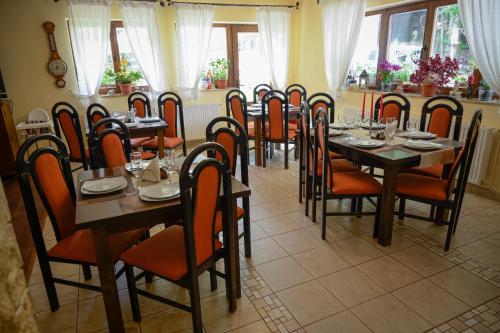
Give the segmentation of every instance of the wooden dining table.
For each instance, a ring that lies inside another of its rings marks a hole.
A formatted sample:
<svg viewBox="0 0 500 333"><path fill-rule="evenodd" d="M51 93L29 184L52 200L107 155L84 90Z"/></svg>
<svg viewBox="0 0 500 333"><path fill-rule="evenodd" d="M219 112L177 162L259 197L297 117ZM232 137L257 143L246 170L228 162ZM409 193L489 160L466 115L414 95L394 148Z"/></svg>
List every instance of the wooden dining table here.
<svg viewBox="0 0 500 333"><path fill-rule="evenodd" d="M152 138L156 137L161 138L164 136L164 129L168 128L168 124L164 120L160 119L156 121L152 122L143 122L139 119L149 119L147 118L136 118L135 125L127 126L129 130L130 136L131 139L136 138L148 137ZM158 140L158 154L160 158L164 158L164 151L165 149L164 140Z"/></svg>
<svg viewBox="0 0 500 333"><path fill-rule="evenodd" d="M124 332L124 325L119 300L114 267L114 262L109 247L108 237L115 233L133 229L151 227L158 224L177 224L182 218L181 202L180 198L157 202L145 202L139 198L135 176L127 172L124 167L80 171L77 175L77 180L75 184L77 196L76 203L76 229L89 229L92 234L108 325L110 332ZM127 188L109 195L93 196L84 196L80 190L82 185L85 181L115 176L124 176L127 180ZM237 219L234 223L229 223L228 230L228 243L231 272L231 294L235 296L241 295L239 268L239 257ZM251 192L249 188L232 177L232 188L233 214L236 218L236 207L237 199L249 196ZM233 312L237 309L234 300L229 303L229 311Z"/></svg>
<svg viewBox="0 0 500 333"><path fill-rule="evenodd" d="M262 166L262 158L263 160L262 151L262 110L260 104L255 105L251 104L247 106L247 113L248 119L254 121L255 148L255 166ZM296 106L290 106L288 114L289 120L297 119L298 115L300 111L300 107Z"/></svg>
<svg viewBox="0 0 500 333"><path fill-rule="evenodd" d="M328 146L330 150L342 154L346 159L354 161L359 164L383 169L383 187L381 200L380 221L378 231L378 243L384 246L391 246L394 216L394 209L396 197L396 187L397 177L400 171L406 168L415 167L425 167L437 164L441 164L448 165L444 172L446 173L449 168L449 164L454 162L457 153L462 146L461 142L448 139L438 138L429 141L441 144L440 148L426 151L409 148L404 143L407 139L401 137L402 131L398 131L393 143L385 143L382 147L373 149L368 149L356 147L352 143L356 140L362 139L364 140L369 139L368 130L360 129L346 131L340 135L330 136Z"/></svg>

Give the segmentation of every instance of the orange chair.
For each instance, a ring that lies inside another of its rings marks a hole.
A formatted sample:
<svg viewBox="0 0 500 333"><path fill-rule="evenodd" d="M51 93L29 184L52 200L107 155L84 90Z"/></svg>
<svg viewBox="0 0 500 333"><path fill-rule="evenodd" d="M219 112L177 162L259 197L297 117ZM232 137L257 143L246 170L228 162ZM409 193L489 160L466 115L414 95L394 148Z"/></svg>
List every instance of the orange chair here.
<svg viewBox="0 0 500 333"><path fill-rule="evenodd" d="M480 126L482 119L482 111L479 110L474 113L465 143L455 160L451 168L449 175L447 179L441 179L434 177L407 173L403 173L398 176L397 185L397 192L400 199L399 212L399 219L403 220L405 216L429 221L447 224L448 228L445 244L445 250L448 251L450 247L451 235L455 233L466 188L468 178L475 149ZM405 213L405 204L406 200L411 200L427 204L438 207L438 213L436 218L429 218ZM442 222L443 217L442 213L446 209L451 210L451 216L449 221ZM458 171L458 179L456 176Z"/></svg>
<svg viewBox="0 0 500 333"><path fill-rule="evenodd" d="M249 187L248 162L248 140L244 129L237 120L227 117L219 117L212 120L208 125L206 131L206 138L207 142L215 142L221 144L225 149L228 154L232 175L236 177L237 171L237 159L239 151L240 163L240 179L243 184ZM237 221L243 218L243 233L239 234L239 238L244 238L245 256L251 257L250 217L250 206L248 197L242 199L243 208L237 207L236 212ZM218 218L216 231L222 231L222 226ZM235 127L235 131L225 125L231 125ZM220 160L221 156L217 154L216 158Z"/></svg>
<svg viewBox="0 0 500 333"><path fill-rule="evenodd" d="M296 144L295 139L297 135L295 130L288 128L288 115L289 111L288 98L283 92L276 90L271 90L265 94L262 100L262 119L268 119L268 121L262 123L262 135L263 157L263 167L266 167L266 153L269 145L272 158L272 143L283 143L285 146L284 154L285 158L284 164L286 169L288 169L288 147L290 142Z"/></svg>
<svg viewBox="0 0 500 333"><path fill-rule="evenodd" d="M139 92L134 92L128 96L128 109L130 110L135 107L136 113L136 117L142 118L151 117L152 113L151 110L151 106L149 98L143 93ZM136 148L140 146L144 143L153 138L146 137L141 138L134 138L130 140L132 147Z"/></svg>
<svg viewBox="0 0 500 333"><path fill-rule="evenodd" d="M174 149L180 145L182 145L183 150L183 154L185 157L187 153L186 144L183 111L183 106L181 98L176 94L172 92L163 92L158 98L158 104L159 116L167 123L168 127L164 129L164 146L168 149ZM158 149L158 138L156 137L153 139L149 140L142 144L143 148ZM179 137L178 123L179 123L181 136Z"/></svg>
<svg viewBox="0 0 500 333"><path fill-rule="evenodd" d="M76 196L67 148L61 140L53 135L48 134L28 139L19 150L16 162L17 174L36 251L51 310L56 311L59 307L59 303L55 283L62 284L101 292L100 286L89 285L54 277L49 262L58 262L82 265L85 280L90 280L92 276L90 266L96 266L96 259L92 236L90 230L77 230L75 223L75 200ZM119 255L125 250L141 239L145 233L145 229L137 229L114 234L109 239L109 245L114 263L118 260ZM32 182L35 186L36 191L41 199L53 228L57 243L48 250L45 244L33 195ZM125 270L121 269L116 275L117 279ZM43 148L38 148L38 142L42 143ZM48 142L49 146L44 145Z"/></svg>
<svg viewBox="0 0 500 333"><path fill-rule="evenodd" d="M98 121L91 129L88 136L92 168L107 168L123 166L130 161L131 146L130 142L129 131L126 125L122 122L113 118L105 118L105 119ZM106 128L100 132L101 127Z"/></svg>
<svg viewBox="0 0 500 333"><path fill-rule="evenodd" d="M244 128L249 140L250 138L252 141L255 137L254 132L254 122L248 122L247 109L247 100L245 94L241 90L237 89L231 89L226 95L226 113L227 117L231 117L237 121Z"/></svg>
<svg viewBox="0 0 500 333"><path fill-rule="evenodd" d="M315 143L315 165L314 170L317 170L318 153L322 153L322 182L321 189L322 211L322 239L326 238L326 217L331 216L354 215L376 215L373 235L376 237L379 208L382 189L382 185L374 178L370 175L357 170L350 172L342 172L336 171L328 153L328 148L326 143L329 139L329 128L326 114L322 109L318 109L317 113ZM353 202L363 198L372 198L377 197L377 207L376 212L363 212L359 210L355 212L327 212L327 200L334 199L351 199ZM313 222L315 219L315 202L316 194L313 186Z"/></svg>
<svg viewBox="0 0 500 333"><path fill-rule="evenodd" d="M198 276L208 270L212 270L218 260L224 259L225 273L215 273L226 280L226 290L230 304L230 309L234 309L234 300L230 283L231 279L231 268L229 258L230 250L227 246L229 233L227 227L232 220L231 177L229 158L224 148L216 143L205 143L195 148L188 156L183 164L179 175L183 218L182 224L169 227L122 254L119 258L124 261L133 316L135 321L141 321L141 316L137 294L148 297L191 313L192 317L193 331L199 333L203 331ZM137 267L189 290L190 298L189 306L159 296L142 289L136 287L133 277L133 267ZM210 150L221 156L221 160L210 158L202 161L190 172L194 159L202 153ZM216 216L220 212L224 233L223 244L216 236Z"/></svg>
<svg viewBox="0 0 500 333"><path fill-rule="evenodd" d="M408 99L403 95L398 93L387 93L383 95L383 113L381 121L384 122L386 118L391 117L395 118L398 124L397 126L399 129L402 121L403 121L402 127L405 129L410 116L410 103ZM375 101L375 108L374 117L375 121L379 121L379 115L381 96Z"/></svg>
<svg viewBox="0 0 500 333"><path fill-rule="evenodd" d="M70 155L69 157L71 162L75 162L82 163L83 169L88 170L89 151L85 147L78 113L72 105L66 102L57 102L52 109L52 114L56 136L62 140L61 129L69 148ZM80 169L80 167L72 171Z"/></svg>
<svg viewBox="0 0 500 333"><path fill-rule="evenodd" d="M285 93L287 95L289 102L289 104L294 106L297 107L301 106L302 102L306 101L307 97L307 93L305 88L302 85L298 84L292 84L286 88ZM294 120L289 120L289 128L297 130L298 128L298 120L296 119L292 119Z"/></svg>
<svg viewBox="0 0 500 333"><path fill-rule="evenodd" d="M268 84L260 84L255 87L254 86L253 95L253 102L256 103L261 102L265 94L274 89Z"/></svg>
<svg viewBox="0 0 500 333"><path fill-rule="evenodd" d="M310 114L312 119L316 119L316 113L319 108L323 108L326 111L331 122L334 122L335 118L335 103L333 98L329 94L323 93L315 93L308 98L307 101L311 111Z"/></svg>
<svg viewBox="0 0 500 333"><path fill-rule="evenodd" d="M101 104L97 103L93 103L88 106L87 111L87 122L89 129L96 123L100 120L111 117L110 114L106 108ZM101 131L105 128L100 128L99 131Z"/></svg>
<svg viewBox="0 0 500 333"><path fill-rule="evenodd" d="M433 133L442 138L448 138L450 134L453 124L453 140L459 141L463 112L463 107L461 103L453 97L447 96L436 96L427 100L423 105L420 123L420 131L427 131ZM433 166L418 168L420 167L412 168L407 172L439 178L447 178L444 165L438 164Z"/></svg>

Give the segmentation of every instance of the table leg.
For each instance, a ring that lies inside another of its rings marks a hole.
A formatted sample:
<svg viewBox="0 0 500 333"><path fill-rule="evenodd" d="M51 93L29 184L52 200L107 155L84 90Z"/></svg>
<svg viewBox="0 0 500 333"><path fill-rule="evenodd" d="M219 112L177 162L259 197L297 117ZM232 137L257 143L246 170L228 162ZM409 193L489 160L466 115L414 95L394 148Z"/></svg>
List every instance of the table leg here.
<svg viewBox="0 0 500 333"><path fill-rule="evenodd" d="M237 199L233 199L232 205L233 209L233 233L234 243L233 241L234 249L234 253L235 259L234 264L235 270L234 278L236 282L236 294L235 294L237 298L241 298L241 286L240 273L239 238L239 230L238 226L237 207Z"/></svg>
<svg viewBox="0 0 500 333"><path fill-rule="evenodd" d="M164 158L164 153L165 147L163 137L163 128L162 130L161 128L157 130L158 146L158 150L159 158L162 159Z"/></svg>
<svg viewBox="0 0 500 333"><path fill-rule="evenodd" d="M228 300L228 304L229 312L233 312L236 311L237 305L236 301L237 295L237 277L239 280L239 265L236 265L239 259L236 255L237 253L235 249L239 246L236 238L235 240L235 224L232 220L230 224L228 222L224 229L224 235L223 233L225 247L227 244L228 251L227 256L227 260L224 260L224 265L226 274L231 278L225 280L226 286L226 296ZM233 207L232 211L234 216L235 209ZM231 203L234 204L235 200Z"/></svg>
<svg viewBox="0 0 500 333"><path fill-rule="evenodd" d="M261 117L255 117L254 120L254 124L255 146L255 165L258 166L262 166L262 122Z"/></svg>
<svg viewBox="0 0 500 333"><path fill-rule="evenodd" d="M394 210L396 191L396 183L399 170L399 165L386 165L384 169L384 178L380 210L380 219L378 233L378 243L383 246L387 246L391 245L392 234L394 215Z"/></svg>
<svg viewBox="0 0 500 333"><path fill-rule="evenodd" d="M120 305L114 269L114 263L110 252L108 240L108 233L105 227L101 227L92 229L92 237L95 249L98 270L107 319L109 331L113 333L121 333L125 332Z"/></svg>

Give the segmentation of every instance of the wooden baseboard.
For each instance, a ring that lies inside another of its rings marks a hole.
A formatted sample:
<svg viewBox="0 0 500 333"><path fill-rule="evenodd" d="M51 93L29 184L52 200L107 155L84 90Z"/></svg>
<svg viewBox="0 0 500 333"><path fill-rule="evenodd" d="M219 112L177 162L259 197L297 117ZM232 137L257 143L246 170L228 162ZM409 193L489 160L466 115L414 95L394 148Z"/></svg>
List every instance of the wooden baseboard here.
<svg viewBox="0 0 500 333"><path fill-rule="evenodd" d="M475 194L479 196L500 202L500 192L497 192L491 189L472 184L468 184L467 187L467 192Z"/></svg>

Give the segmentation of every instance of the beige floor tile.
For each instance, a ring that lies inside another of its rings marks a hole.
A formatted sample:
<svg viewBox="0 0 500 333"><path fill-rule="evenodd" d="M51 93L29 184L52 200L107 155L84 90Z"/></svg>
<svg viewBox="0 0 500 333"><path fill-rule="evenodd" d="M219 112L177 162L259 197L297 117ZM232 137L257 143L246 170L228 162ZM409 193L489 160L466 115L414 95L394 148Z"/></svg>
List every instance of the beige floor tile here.
<svg viewBox="0 0 500 333"><path fill-rule="evenodd" d="M280 234L299 229L301 228L301 226L289 218L283 215L273 217L266 219L260 220L253 223L258 224L266 233L272 236Z"/></svg>
<svg viewBox="0 0 500 333"><path fill-rule="evenodd" d="M300 284L313 279L312 275L310 274L291 257L284 258L269 262L261 265L255 266L256 270L270 288L275 292Z"/></svg>
<svg viewBox="0 0 500 333"><path fill-rule="evenodd" d="M400 263L394 259L388 256L384 256L362 264L356 267L381 286L387 291L392 291L401 287L412 283L421 279L421 276L406 266Z"/></svg>
<svg viewBox="0 0 500 333"><path fill-rule="evenodd" d="M298 202L298 198L294 196L294 197L282 199L275 202L275 206L280 212L284 214L297 211L303 211L303 207L301 203Z"/></svg>
<svg viewBox="0 0 500 333"><path fill-rule="evenodd" d="M408 266L423 276L428 276L444 270L453 266L453 263L428 250L421 246L417 245L401 251L392 254L390 255L400 262Z"/></svg>
<svg viewBox="0 0 500 333"><path fill-rule="evenodd" d="M257 265L277 259L282 258L287 256L288 254L283 248L279 246L277 242L271 238L266 238L252 242L252 258L246 258L247 263L251 265Z"/></svg>
<svg viewBox="0 0 500 333"><path fill-rule="evenodd" d="M304 328L307 333L322 333L326 332L345 333L370 333L371 331L358 319L348 310L335 315L317 322Z"/></svg>
<svg viewBox="0 0 500 333"><path fill-rule="evenodd" d="M54 277L65 278L70 277L68 276L73 276L79 273L80 266L75 264L55 263L50 263L52 273ZM32 273L30 277L29 285L33 285L43 283L43 279L38 262L36 262L33 267Z"/></svg>
<svg viewBox="0 0 500 333"><path fill-rule="evenodd" d="M329 246L325 246L318 248L299 253L293 256L298 262L316 278L338 271L351 266L350 264L335 253L333 249Z"/></svg>
<svg viewBox="0 0 500 333"><path fill-rule="evenodd" d="M341 223L349 230L356 235L361 235L365 233L373 233L374 221L374 217L372 216L367 217L367 216L360 218L353 216L349 216L345 217L332 217L332 219L338 219L340 223Z"/></svg>
<svg viewBox="0 0 500 333"><path fill-rule="evenodd" d="M261 320L251 324L238 328L229 332L233 333L269 333L271 332L263 320Z"/></svg>
<svg viewBox="0 0 500 333"><path fill-rule="evenodd" d="M251 241L255 241L261 239L263 239L269 237L269 235L256 223L251 221L250 226ZM243 227L242 222L240 228L240 233L243 232ZM240 239L240 243L244 242L244 238Z"/></svg>
<svg viewBox="0 0 500 333"><path fill-rule="evenodd" d="M397 297L400 301L404 303L414 311L435 326L437 326L468 310L470 307L458 299L432 283L426 280L422 280L415 283L395 291L393 295Z"/></svg>
<svg viewBox="0 0 500 333"><path fill-rule="evenodd" d="M327 223L325 240L329 243L331 243L339 241L350 238L355 237L355 235L346 228L340 223ZM321 237L321 226L320 222L304 229L309 232L313 237Z"/></svg>
<svg viewBox="0 0 500 333"><path fill-rule="evenodd" d="M377 239L374 239L371 232L370 233L366 233L361 236L364 240L386 253L393 253L412 246L415 245L415 242L408 238L398 234L398 233L393 232L392 236L391 245L389 246L383 246L379 244Z"/></svg>
<svg viewBox="0 0 500 333"><path fill-rule="evenodd" d="M384 253L360 238L356 237L354 238L350 238L342 241L336 242L332 245L336 252L337 253L349 262L354 265L356 265L384 255Z"/></svg>
<svg viewBox="0 0 500 333"><path fill-rule="evenodd" d="M353 267L326 276L319 279L320 283L336 296L346 307L351 307L384 294L384 290L360 271Z"/></svg>
<svg viewBox="0 0 500 333"><path fill-rule="evenodd" d="M290 254L293 254L322 246L327 244L326 242L321 240L320 237L314 237L310 235L307 231L301 229L286 233L275 236L273 238L276 242Z"/></svg>
<svg viewBox="0 0 500 333"><path fill-rule="evenodd" d="M125 323L124 322L125 333L141 333L140 326L140 324L133 321ZM109 331L109 329L105 328L106 329L99 330L94 333L108 333Z"/></svg>
<svg viewBox="0 0 500 333"><path fill-rule="evenodd" d="M483 264L494 268L495 269L500 271L500 243L496 247L490 243L483 241L477 241L475 242L458 248L458 252L459 251Z"/></svg>
<svg viewBox="0 0 500 333"><path fill-rule="evenodd" d="M477 306L499 295L500 295L500 288L494 286L469 272L459 267L454 267L429 278L429 280L447 291L464 302L471 306Z"/></svg>
<svg viewBox="0 0 500 333"><path fill-rule="evenodd" d="M343 310L344 306L324 287L316 281L311 281L279 292L278 291L277 295L285 306L291 313L296 320L303 326L308 325L339 312Z"/></svg>
<svg viewBox="0 0 500 333"><path fill-rule="evenodd" d="M50 310L50 307L44 283L40 284L33 285L28 288L34 311L39 312ZM56 289L59 302L61 306L73 303L78 300L78 293L79 289L75 287L60 284L56 284ZM74 275L66 279L78 282L78 275Z"/></svg>
<svg viewBox="0 0 500 333"><path fill-rule="evenodd" d="M431 324L426 321L390 294L388 294L375 299L352 308L351 311L367 326L376 333L380 332L387 333L399 333L403 332L408 333L416 333L423 332L431 328Z"/></svg>
<svg viewBox="0 0 500 333"><path fill-rule="evenodd" d="M500 247L500 232L487 237L484 239L482 240L493 246Z"/></svg>
<svg viewBox="0 0 500 333"><path fill-rule="evenodd" d="M309 227L313 225L313 223L310 216L305 216L304 213L304 205L300 211L296 211L289 213L285 214L285 216L286 216L298 224L302 227Z"/></svg>
<svg viewBox="0 0 500 333"><path fill-rule="evenodd" d="M250 216L252 221L256 221L280 215L283 213L278 210L277 210L274 204L275 203L271 203L268 202L256 205L255 205L251 207L251 212Z"/></svg>
<svg viewBox="0 0 500 333"><path fill-rule="evenodd" d="M49 310L41 312L36 314L36 318L40 332L43 333L51 333L55 332L60 333L68 333L77 331L77 303L72 303L72 304L61 306L56 312L52 312Z"/></svg>

